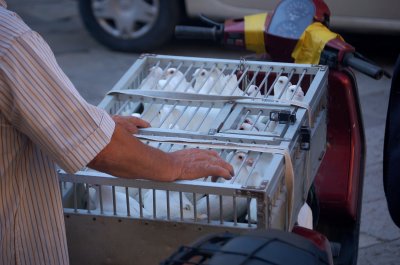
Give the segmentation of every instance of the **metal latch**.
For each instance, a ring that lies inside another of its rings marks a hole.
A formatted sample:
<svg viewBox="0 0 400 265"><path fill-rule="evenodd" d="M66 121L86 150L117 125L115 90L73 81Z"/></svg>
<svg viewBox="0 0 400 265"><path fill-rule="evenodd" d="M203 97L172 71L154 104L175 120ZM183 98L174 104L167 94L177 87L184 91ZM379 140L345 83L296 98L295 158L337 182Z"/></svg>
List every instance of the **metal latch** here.
<svg viewBox="0 0 400 265"><path fill-rule="evenodd" d="M270 114L270 120L279 122L281 124L294 124L296 120L296 115L287 110L284 110L280 111L271 111Z"/></svg>
<svg viewBox="0 0 400 265"><path fill-rule="evenodd" d="M311 135L311 131L308 126L302 126L300 129L300 149L303 150L307 151L310 150Z"/></svg>

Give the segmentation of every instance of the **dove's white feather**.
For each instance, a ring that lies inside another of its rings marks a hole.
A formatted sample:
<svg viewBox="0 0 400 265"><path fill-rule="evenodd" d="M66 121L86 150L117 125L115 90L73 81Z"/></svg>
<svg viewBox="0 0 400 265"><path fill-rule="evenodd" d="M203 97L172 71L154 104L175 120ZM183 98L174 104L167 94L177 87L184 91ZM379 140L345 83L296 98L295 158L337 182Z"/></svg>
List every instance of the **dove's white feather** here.
<svg viewBox="0 0 400 265"><path fill-rule="evenodd" d="M177 120L182 118L182 115L184 108L183 106L174 106L176 107L170 106L164 106L160 111L160 123L159 127L161 128L174 129L172 128L179 129L179 125L177 121Z"/></svg>
<svg viewBox="0 0 400 265"><path fill-rule="evenodd" d="M239 126L239 130L251 131L252 130L257 130L257 129L253 124L245 122L244 122Z"/></svg>
<svg viewBox="0 0 400 265"><path fill-rule="evenodd" d="M254 85L250 85L247 89L246 94L251 97L257 97L261 98L262 96L262 95L258 86Z"/></svg>
<svg viewBox="0 0 400 265"><path fill-rule="evenodd" d="M266 125L267 124L263 123L263 119L258 118L251 115L249 115L243 122L239 127L239 130L258 131L262 131L265 129Z"/></svg>
<svg viewBox="0 0 400 265"><path fill-rule="evenodd" d="M193 88L189 82L187 80L182 72L175 68L168 68L165 75L165 78L164 78L158 82L158 84L157 88L160 90L170 91L183 92L193 93L195 92Z"/></svg>
<svg viewBox="0 0 400 265"><path fill-rule="evenodd" d="M216 84L217 80L215 74L205 69L196 69L196 70L193 75L193 77L195 80L194 85L194 89L197 93L202 94L212 94L217 95L213 88Z"/></svg>
<svg viewBox="0 0 400 265"><path fill-rule="evenodd" d="M257 202L255 198L251 199L249 208L250 216L250 220L249 219L249 215L247 214L245 218L246 221L250 221L251 223L257 223L258 218L257 217Z"/></svg>
<svg viewBox="0 0 400 265"><path fill-rule="evenodd" d="M137 201L138 201L139 188L138 190L138 188L128 187L128 195ZM115 187L115 191L117 191L124 194L126 193L126 191L125 187L121 187L117 186Z"/></svg>
<svg viewBox="0 0 400 265"><path fill-rule="evenodd" d="M292 85L290 86L289 86L286 92L286 99L290 100L299 101L303 101L304 97L304 93L302 88L300 87L302 86Z"/></svg>
<svg viewBox="0 0 400 265"><path fill-rule="evenodd" d="M104 212L111 213L115 212L114 211L113 198L112 187L110 186L101 186L101 194L103 209ZM116 213L119 215L127 215L128 211L127 210L127 197L125 192L120 192L122 191L115 190L115 195ZM140 215L140 206L138 202L128 194L129 208L131 216L136 216L136 217ZM89 191L91 199L94 203L95 207L93 208L97 211L100 211L100 193L97 189L91 188ZM144 217L150 216L148 212L144 209L142 209Z"/></svg>
<svg viewBox="0 0 400 265"><path fill-rule="evenodd" d="M257 164L253 164L251 168L249 169L250 171L250 175L246 184L248 186L253 186L258 187L262 184L264 172L268 167L268 166L271 161L271 157L266 155L267 154L264 154L259 157L257 156L258 159ZM250 215L250 221L254 223L255 222L257 222L257 203L256 199L252 198L250 202L250 208L249 206ZM246 221L247 219L248 221L249 217L247 214L246 217ZM250 160L251 160L255 158L251 157Z"/></svg>
<svg viewBox="0 0 400 265"><path fill-rule="evenodd" d="M275 131L276 127L277 127L278 123L277 121L270 121L266 124L266 128L265 131L270 132L271 132Z"/></svg>
<svg viewBox="0 0 400 265"><path fill-rule="evenodd" d="M235 177L229 181L239 184L244 185L248 178L248 169L250 161L246 160L246 154L242 152L230 152L227 157L226 160L231 163L235 171ZM222 196L222 216L223 220L233 220L235 211L233 202L233 198L229 196ZM218 220L220 217L220 195L209 195L210 213L209 211L210 219L214 220ZM247 208L247 198L236 198L236 213L238 218L245 213ZM197 202L197 213L207 216L207 196L200 198ZM221 180L221 182L228 182L225 180Z"/></svg>
<svg viewBox="0 0 400 265"><path fill-rule="evenodd" d="M292 85L289 81L288 77L284 76L280 76L274 85L273 90L274 94L274 98L278 99L279 98L284 98L285 94L286 88Z"/></svg>
<svg viewBox="0 0 400 265"><path fill-rule="evenodd" d="M217 95L232 96L240 96L244 95L244 92L238 87L238 83L237 76L235 75L230 75L218 74L218 71L215 75L217 79L217 76L221 76L220 77L217 82L213 89Z"/></svg>
<svg viewBox="0 0 400 265"><path fill-rule="evenodd" d="M140 118L143 116L139 113L132 113L131 116L134 117Z"/></svg>
<svg viewBox="0 0 400 265"><path fill-rule="evenodd" d="M158 126L160 122L161 113L160 113L162 106L161 104L151 103L143 103L144 108L142 113L141 116L142 119L147 121L151 123L151 126Z"/></svg>
<svg viewBox="0 0 400 265"><path fill-rule="evenodd" d="M312 230L313 228L313 216L312 211L308 204L306 203L304 203L299 212L297 220L298 225Z"/></svg>
<svg viewBox="0 0 400 265"><path fill-rule="evenodd" d="M154 66L149 69L149 73L145 79L143 80L139 86L139 88L145 90L149 90L156 89L158 81L160 80L163 74L163 69L157 66Z"/></svg>
<svg viewBox="0 0 400 265"><path fill-rule="evenodd" d="M156 218L166 219L168 218L167 205L167 199L168 199L166 191L156 190L155 193ZM175 192L169 191L169 199L170 219L179 219L181 216L181 209L180 196L179 192ZM182 195L182 210L184 219L194 219L194 206L189 200L183 192ZM143 197L144 208L149 212L153 213L153 190L148 190ZM199 218L203 218L203 216L199 216Z"/></svg>
<svg viewBox="0 0 400 265"><path fill-rule="evenodd" d="M217 108L213 108L199 107L201 108L193 107L189 107L185 112L185 120L180 123L182 127L179 127L182 129L191 131L208 132L217 117L217 116L220 111L221 110Z"/></svg>
<svg viewBox="0 0 400 265"><path fill-rule="evenodd" d="M236 92L237 83L237 79L235 75L229 76L225 76L219 69L215 68L213 70L209 71L205 69L196 69L193 75L194 79L195 79L194 88L195 91L200 94L221 95L230 95Z"/></svg>

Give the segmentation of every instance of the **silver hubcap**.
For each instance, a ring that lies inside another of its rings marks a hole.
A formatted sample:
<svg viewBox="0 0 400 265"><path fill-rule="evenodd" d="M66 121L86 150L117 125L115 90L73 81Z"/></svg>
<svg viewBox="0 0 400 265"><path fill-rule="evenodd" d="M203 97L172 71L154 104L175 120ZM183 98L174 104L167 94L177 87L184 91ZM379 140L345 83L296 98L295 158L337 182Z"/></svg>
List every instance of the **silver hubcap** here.
<svg viewBox="0 0 400 265"><path fill-rule="evenodd" d="M99 24L106 32L116 37L126 39L132 39L137 38L147 33L153 26L159 14L159 0L92 0L93 13Z"/></svg>

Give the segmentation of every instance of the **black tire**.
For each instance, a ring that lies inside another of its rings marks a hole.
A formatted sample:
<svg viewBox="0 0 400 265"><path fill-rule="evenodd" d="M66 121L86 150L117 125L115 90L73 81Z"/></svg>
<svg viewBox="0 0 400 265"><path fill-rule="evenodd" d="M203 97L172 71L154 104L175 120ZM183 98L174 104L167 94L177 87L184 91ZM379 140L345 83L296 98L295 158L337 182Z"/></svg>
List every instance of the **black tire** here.
<svg viewBox="0 0 400 265"><path fill-rule="evenodd" d="M211 265L230 264L228 265L250 264L267 265L271 264L280 265L291 265L295 264L314 265L326 265L330 264L330 258L329 254L316 246L313 242L306 238L296 234L278 230L256 230L243 235L226 233L222 234L213 234L205 236L189 246L181 246L178 250L165 260L160 263L162 265L180 265L184 264Z"/></svg>
<svg viewBox="0 0 400 265"><path fill-rule="evenodd" d="M179 0L130 0L133 2L138 1L142 3L146 3L158 10L155 14L150 14L152 22L144 23L137 20L134 24L137 26L138 30L132 28L132 32L128 32L124 37L117 28L116 19L97 17L92 3L101 4L102 0L79 0L79 10L81 18L86 28L93 38L110 49L125 52L149 52L159 48L170 40L174 33L174 29L179 20L180 12L180 7ZM112 16L119 17L118 9ZM118 0L114 0L116 4L120 2ZM131 4L131 8L134 8L134 4Z"/></svg>

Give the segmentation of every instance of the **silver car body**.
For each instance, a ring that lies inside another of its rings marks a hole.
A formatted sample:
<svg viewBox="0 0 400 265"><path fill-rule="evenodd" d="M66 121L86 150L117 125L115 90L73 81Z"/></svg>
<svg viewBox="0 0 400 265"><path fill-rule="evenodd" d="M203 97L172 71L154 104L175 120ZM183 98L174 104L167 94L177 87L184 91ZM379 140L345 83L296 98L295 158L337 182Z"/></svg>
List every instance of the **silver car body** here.
<svg viewBox="0 0 400 265"><path fill-rule="evenodd" d="M331 11L331 24L332 28L337 29L360 32L389 33L400 34L400 1L396 0L381 0L377 1L355 0L325 0ZM200 13L215 19L237 18L245 15L258 13L273 10L279 1L277 0L220 0L185 0L187 14L191 17L197 17Z"/></svg>

